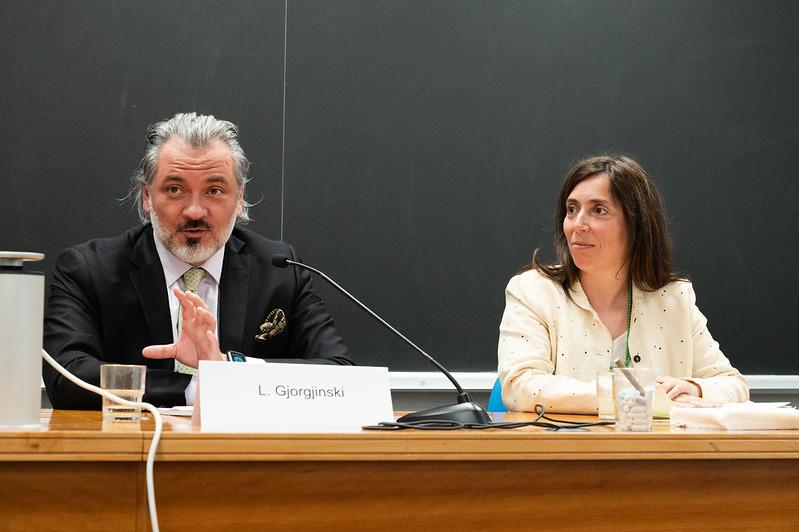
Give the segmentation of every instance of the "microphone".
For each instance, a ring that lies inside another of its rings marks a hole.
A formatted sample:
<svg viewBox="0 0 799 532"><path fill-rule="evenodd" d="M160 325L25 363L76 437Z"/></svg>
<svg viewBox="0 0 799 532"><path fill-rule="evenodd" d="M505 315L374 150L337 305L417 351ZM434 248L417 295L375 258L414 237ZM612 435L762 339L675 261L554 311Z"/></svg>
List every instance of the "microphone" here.
<svg viewBox="0 0 799 532"><path fill-rule="evenodd" d="M311 266L289 259L286 255L274 254L271 261L274 266L280 268L285 268L290 265L312 271L326 281L390 331L407 343L448 378L458 392L457 403L453 405L448 405L422 410L404 415L396 420L403 423L437 421L450 421L465 424L490 424L491 420L485 410L478 404L473 402L471 397L460 385L445 367L397 330L323 272Z"/></svg>

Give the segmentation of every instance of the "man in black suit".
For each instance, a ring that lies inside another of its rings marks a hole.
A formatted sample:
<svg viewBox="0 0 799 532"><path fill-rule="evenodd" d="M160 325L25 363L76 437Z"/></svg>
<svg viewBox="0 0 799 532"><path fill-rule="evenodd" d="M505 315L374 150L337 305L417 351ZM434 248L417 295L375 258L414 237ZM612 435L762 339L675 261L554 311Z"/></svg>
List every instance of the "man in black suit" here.
<svg viewBox="0 0 799 532"><path fill-rule="evenodd" d="M235 124L188 112L149 127L145 154L131 181L131 194L144 224L113 238L93 240L66 250L58 257L44 324L44 348L72 373L91 383L98 384L101 363L147 364L145 400L162 407L191 403L196 379L190 373L200 360L228 360L241 358L229 352L243 353L248 358L319 363L353 364L321 299L312 290L308 272L294 268L278 269L270 263L275 253L299 260L293 248L285 243L266 239L235 224L248 221L245 193L249 163L240 146ZM51 403L55 408L100 409L100 397L78 388L45 364L44 378Z"/></svg>

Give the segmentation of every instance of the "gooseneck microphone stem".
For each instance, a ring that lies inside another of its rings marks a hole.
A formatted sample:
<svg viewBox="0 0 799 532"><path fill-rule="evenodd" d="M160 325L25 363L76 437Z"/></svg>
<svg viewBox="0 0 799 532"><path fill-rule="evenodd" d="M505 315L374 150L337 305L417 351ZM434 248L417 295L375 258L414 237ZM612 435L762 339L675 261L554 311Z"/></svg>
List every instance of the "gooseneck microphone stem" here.
<svg viewBox="0 0 799 532"><path fill-rule="evenodd" d="M318 275L332 286L343 294L390 331L403 340L446 376L456 389L458 393L457 403L418 411L406 414L396 420L402 423L423 423L444 421L457 423L461 426L486 426L492 422L482 405L473 402L470 396L460 385L446 368L369 308L328 276L320 270L291 259L284 255L273 255L271 261L274 266L280 268L285 268L290 265L311 271Z"/></svg>
<svg viewBox="0 0 799 532"><path fill-rule="evenodd" d="M429 362L445 375L457 390L459 395L459 403L462 396L465 401L472 401L468 393L464 391L460 385L454 378L447 369L399 331L383 319L331 278L321 271L309 265L285 258L283 262L312 271L318 275L358 305L364 311L403 340L423 356ZM278 258L283 259L283 257Z"/></svg>

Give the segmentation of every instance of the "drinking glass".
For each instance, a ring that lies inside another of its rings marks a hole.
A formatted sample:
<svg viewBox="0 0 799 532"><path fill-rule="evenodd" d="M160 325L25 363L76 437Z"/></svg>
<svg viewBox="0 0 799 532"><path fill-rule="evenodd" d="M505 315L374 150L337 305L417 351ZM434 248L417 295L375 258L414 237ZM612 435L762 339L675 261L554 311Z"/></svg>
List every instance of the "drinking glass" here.
<svg viewBox="0 0 799 532"><path fill-rule="evenodd" d="M103 364L101 368L100 382L102 388L114 394L123 399L136 402L141 402L145 388L146 365ZM141 408L121 405L103 397L103 404L102 408L104 421L123 422L135 422L141 420Z"/></svg>
<svg viewBox="0 0 799 532"><path fill-rule="evenodd" d="M598 405L598 416L600 421L615 421L615 408L613 390L613 372L609 371L601 371L596 374L596 385Z"/></svg>

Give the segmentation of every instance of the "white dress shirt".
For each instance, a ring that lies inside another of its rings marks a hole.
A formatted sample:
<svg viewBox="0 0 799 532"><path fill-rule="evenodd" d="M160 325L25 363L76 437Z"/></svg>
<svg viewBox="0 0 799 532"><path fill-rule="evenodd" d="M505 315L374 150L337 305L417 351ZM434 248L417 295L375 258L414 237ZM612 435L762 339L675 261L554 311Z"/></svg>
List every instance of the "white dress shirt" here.
<svg viewBox="0 0 799 532"><path fill-rule="evenodd" d="M163 268L165 279L165 288L168 294L173 336L173 341L177 341L178 335L177 327L180 304L172 289L177 286L184 291L182 277L185 272L194 267L182 261L169 252L160 240L156 236L155 241L156 249ZM218 306L219 284L221 277L225 249L224 245L206 261L198 266L205 270L206 274L202 279L198 287L197 294L208 306L209 311L217 321L217 326L215 332L218 336Z"/></svg>
<svg viewBox="0 0 799 532"><path fill-rule="evenodd" d="M174 256L163 244L158 237L154 237L156 248L165 275L165 289L168 295L173 337L173 342L177 340L178 336L177 326L180 307L179 301L172 290L177 285L182 291L184 288L182 278L183 274L193 267ZM218 338L218 328L219 324L218 313L219 281L220 282L225 250L223 245L218 251L202 264L197 265L206 271L206 275L202 279L198 287L197 294L208 306L208 310L214 317L217 323L215 333ZM196 388L196 376L192 378L185 391L186 404L192 406Z"/></svg>

